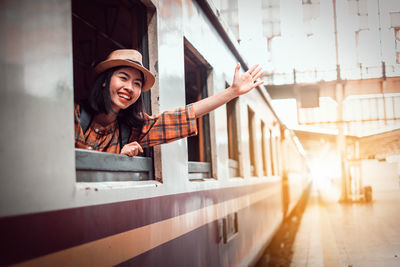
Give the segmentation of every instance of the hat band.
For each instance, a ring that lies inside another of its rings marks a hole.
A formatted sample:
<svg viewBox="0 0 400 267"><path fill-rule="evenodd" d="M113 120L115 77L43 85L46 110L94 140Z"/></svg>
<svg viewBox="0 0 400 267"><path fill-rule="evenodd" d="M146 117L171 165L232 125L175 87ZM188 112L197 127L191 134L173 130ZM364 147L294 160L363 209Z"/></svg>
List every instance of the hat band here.
<svg viewBox="0 0 400 267"><path fill-rule="evenodd" d="M127 60L134 63L138 64L138 65L142 66L142 64L140 62L129 59L125 59Z"/></svg>

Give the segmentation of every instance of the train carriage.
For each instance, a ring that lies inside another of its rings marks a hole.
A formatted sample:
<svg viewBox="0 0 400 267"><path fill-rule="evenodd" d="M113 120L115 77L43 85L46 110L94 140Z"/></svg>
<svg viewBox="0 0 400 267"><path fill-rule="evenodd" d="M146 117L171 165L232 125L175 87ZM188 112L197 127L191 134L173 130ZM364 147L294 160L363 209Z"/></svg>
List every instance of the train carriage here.
<svg viewBox="0 0 400 267"><path fill-rule="evenodd" d="M188 104L223 90L233 80L233 66L239 61L244 71L247 66L234 39L211 1L101 0L80 1L76 0L17 0L0 2L0 28L5 39L0 49L2 126L0 147L1 159L0 230L2 238L0 265L79 266L123 265L132 266L242 266L254 264L284 218L293 208L309 183L304 157L292 132L285 127L273 111L264 86L232 101L197 121L198 135L147 149L141 157L132 157L74 148L73 103L88 96L92 66L115 48L133 48L142 52L144 64L156 75L156 82L151 91L144 95L147 113L154 114Z"/></svg>

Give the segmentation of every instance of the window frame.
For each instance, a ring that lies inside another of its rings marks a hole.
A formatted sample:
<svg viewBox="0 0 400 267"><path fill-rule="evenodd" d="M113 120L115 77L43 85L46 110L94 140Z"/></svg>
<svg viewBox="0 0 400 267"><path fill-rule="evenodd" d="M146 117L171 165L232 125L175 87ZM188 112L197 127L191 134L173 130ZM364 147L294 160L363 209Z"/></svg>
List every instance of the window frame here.
<svg viewBox="0 0 400 267"><path fill-rule="evenodd" d="M269 149L270 167L270 175L273 176L274 176L276 171L275 172L276 167L275 158L275 153L274 142L273 140L274 138L272 129L268 129L269 133Z"/></svg>
<svg viewBox="0 0 400 267"><path fill-rule="evenodd" d="M280 135L276 135L275 138L275 156L276 168L275 175L281 175L281 163L280 159L281 147L280 148L281 140Z"/></svg>
<svg viewBox="0 0 400 267"><path fill-rule="evenodd" d="M213 121L212 114L208 114L196 119L196 121L198 128L198 135L195 137L187 137L188 147L188 177L190 181L202 181L208 179L214 179L216 178L214 166L213 149L215 146L212 133L213 132L212 121ZM185 93L186 105L187 105L205 98L210 95L210 85L212 78L212 67L201 55L193 45L185 38L183 38L184 44L184 57L185 65L184 63L185 73ZM196 75L198 80L196 82L197 90L198 90L196 99L192 101L187 101L188 89L186 85L187 79L186 73L187 69L186 68L188 64L194 67L197 71ZM197 138L198 146L198 161L190 160L190 156L191 150L190 146L191 138Z"/></svg>
<svg viewBox="0 0 400 267"><path fill-rule="evenodd" d="M233 99L226 104L227 127L228 147L228 165L229 177L238 177L243 178L243 175L241 167L240 146L240 136L239 129L240 125L239 96L238 98ZM226 82L226 87L230 86Z"/></svg>
<svg viewBox="0 0 400 267"><path fill-rule="evenodd" d="M160 172L154 161L154 153L153 148L145 148L145 156L128 157L123 155L75 148L76 180L77 183L95 182L117 182L153 180L162 181ZM134 7L129 10L132 16L132 26L133 30L131 43L131 47L116 47L113 49L124 48L134 48L140 51L143 57L142 60L144 66L150 68L150 58L157 57L157 53L154 49L149 47L149 38L156 38L157 24L154 20L156 12L155 7L139 0L130 4L135 7L139 6L139 11ZM152 95L149 90L143 94L144 105L147 113L151 115L153 107L151 99ZM74 69L74 96L77 90L75 76L77 70ZM71 10L71 21L77 16L72 8ZM127 3L117 2L118 7L123 7ZM95 60L98 62L92 62L92 66L105 58ZM134 14L143 14L142 16L133 18ZM160 152L156 151L156 158L160 158ZM73 59L75 62L75 55L76 51L73 51ZM80 17L81 22L85 20L85 18ZM135 39L134 34L140 35ZM73 32L74 32L74 27L72 22ZM96 28L96 24L91 26ZM155 176L155 171L159 174ZM72 36L74 43L74 34Z"/></svg>
<svg viewBox="0 0 400 267"><path fill-rule="evenodd" d="M261 121L261 141L262 165L262 172L263 176L268 176L268 154L268 145L266 135L267 128L266 124L262 119Z"/></svg>
<svg viewBox="0 0 400 267"><path fill-rule="evenodd" d="M249 160L250 172L250 176L254 177L258 176L258 170L257 172L258 164L256 158L257 158L256 139L257 141L256 134L256 120L255 111L248 106L247 108L248 122L248 136Z"/></svg>

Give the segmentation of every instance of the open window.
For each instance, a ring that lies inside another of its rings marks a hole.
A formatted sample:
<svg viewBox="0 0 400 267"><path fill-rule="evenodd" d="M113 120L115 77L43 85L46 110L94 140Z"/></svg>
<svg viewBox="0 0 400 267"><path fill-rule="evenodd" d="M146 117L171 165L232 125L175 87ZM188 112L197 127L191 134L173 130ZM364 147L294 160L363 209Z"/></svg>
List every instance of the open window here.
<svg viewBox="0 0 400 267"><path fill-rule="evenodd" d="M280 147L280 136L276 136L274 139L275 143L275 154L274 152L275 158L275 175L280 175L280 152L281 154Z"/></svg>
<svg viewBox="0 0 400 267"><path fill-rule="evenodd" d="M250 170L251 176L256 176L257 171L256 170L256 157L255 152L256 154L255 139L255 130L254 132L255 126L255 114L253 110L248 107L248 125L249 143L250 163Z"/></svg>
<svg viewBox="0 0 400 267"><path fill-rule="evenodd" d="M97 63L105 59L110 52L116 49L136 49L142 53L144 66L149 67L147 24L147 17L154 9L150 10L138 0L72 0L73 61L74 95L75 103L88 98L93 77L92 70ZM142 180L153 179L152 149L145 149L144 157L136 157L130 158L120 155L86 150L76 149L77 182L84 182ZM150 92L145 92L143 96L147 114L151 114Z"/></svg>
<svg viewBox="0 0 400 267"><path fill-rule="evenodd" d="M271 175L275 175L276 173L276 166L275 149L274 138L272 134L272 130L270 128L269 130L269 146L271 166Z"/></svg>
<svg viewBox="0 0 400 267"><path fill-rule="evenodd" d="M198 135L187 138L188 147L189 173L189 178L193 180L208 178L212 178L211 159L210 121L209 115L208 114L196 119ZM185 79L185 90L186 104L193 103L207 97L208 95L208 89L207 82L210 66L186 39L184 42L184 57Z"/></svg>
<svg viewBox="0 0 400 267"><path fill-rule="evenodd" d="M228 141L228 154L229 158L228 162L229 168L229 177L240 177L240 170L239 166L240 166L239 148L238 123L239 116L238 101L237 97L226 104L227 119ZM228 87L228 84L225 85Z"/></svg>
<svg viewBox="0 0 400 267"><path fill-rule="evenodd" d="M262 157L262 163L263 169L262 167L263 175L263 176L267 176L268 174L268 146L267 142L266 133L267 129L265 124L262 120L261 122L261 139Z"/></svg>

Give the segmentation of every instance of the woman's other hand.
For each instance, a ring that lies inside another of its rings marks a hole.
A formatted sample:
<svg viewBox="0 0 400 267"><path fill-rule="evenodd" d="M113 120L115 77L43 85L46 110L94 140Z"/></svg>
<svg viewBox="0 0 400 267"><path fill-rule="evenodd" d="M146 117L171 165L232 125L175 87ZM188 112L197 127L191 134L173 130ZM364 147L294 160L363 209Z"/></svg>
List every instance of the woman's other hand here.
<svg viewBox="0 0 400 267"><path fill-rule="evenodd" d="M257 81L257 79L261 77L263 73L262 68L258 65L253 66L249 70L242 74L240 74L240 64L238 63L235 69L234 77L232 85L225 90L223 90L216 94L207 98L198 101L192 104L194 109L196 118L200 117L204 115L235 98L248 92L259 85L263 84L263 81Z"/></svg>
<svg viewBox="0 0 400 267"><path fill-rule="evenodd" d="M263 84L264 81L258 81L257 83L257 79L261 77L263 75L263 71L259 64L255 65L249 69L249 70L242 74L240 74L240 65L239 62L236 66L232 85L228 89L232 90L236 96L242 95L248 92L254 88L262 84Z"/></svg>
<svg viewBox="0 0 400 267"><path fill-rule="evenodd" d="M129 156L131 157L136 156L140 153L143 153L143 150L139 143L136 142L136 141L127 144L123 147L120 154Z"/></svg>

